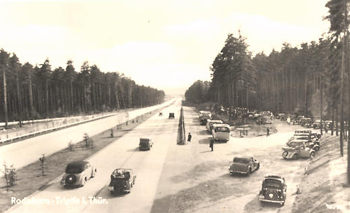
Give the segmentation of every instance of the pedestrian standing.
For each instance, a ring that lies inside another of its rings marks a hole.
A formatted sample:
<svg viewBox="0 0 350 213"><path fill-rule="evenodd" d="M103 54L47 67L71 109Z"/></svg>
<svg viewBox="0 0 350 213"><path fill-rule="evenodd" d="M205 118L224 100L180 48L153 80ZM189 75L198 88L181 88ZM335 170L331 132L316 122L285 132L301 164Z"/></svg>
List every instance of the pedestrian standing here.
<svg viewBox="0 0 350 213"><path fill-rule="evenodd" d="M192 135L190 134L192 133L189 133L187 139L188 142L191 142Z"/></svg>
<svg viewBox="0 0 350 213"><path fill-rule="evenodd" d="M267 128L267 132L266 136L268 137L270 135L270 131L268 126Z"/></svg>
<svg viewBox="0 0 350 213"><path fill-rule="evenodd" d="M214 139L211 139L210 141L210 145L208 146L212 149L210 150L213 151L214 141Z"/></svg>

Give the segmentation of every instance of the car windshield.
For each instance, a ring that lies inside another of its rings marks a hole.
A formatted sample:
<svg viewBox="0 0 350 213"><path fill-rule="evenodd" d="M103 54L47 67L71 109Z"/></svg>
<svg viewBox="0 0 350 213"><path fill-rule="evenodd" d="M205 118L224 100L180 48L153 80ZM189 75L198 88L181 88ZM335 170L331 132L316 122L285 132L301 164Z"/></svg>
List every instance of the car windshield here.
<svg viewBox="0 0 350 213"><path fill-rule="evenodd" d="M244 164L249 163L249 159L245 158L234 158L233 162L238 163L246 163Z"/></svg>
<svg viewBox="0 0 350 213"><path fill-rule="evenodd" d="M264 184L263 182L263 187L268 188L282 188L282 185L280 181L272 179L265 179Z"/></svg>
<svg viewBox="0 0 350 213"><path fill-rule="evenodd" d="M216 127L215 130L215 132L230 132L229 128L225 127Z"/></svg>
<svg viewBox="0 0 350 213"><path fill-rule="evenodd" d="M300 146L303 144L299 142L290 142L289 146L293 147Z"/></svg>

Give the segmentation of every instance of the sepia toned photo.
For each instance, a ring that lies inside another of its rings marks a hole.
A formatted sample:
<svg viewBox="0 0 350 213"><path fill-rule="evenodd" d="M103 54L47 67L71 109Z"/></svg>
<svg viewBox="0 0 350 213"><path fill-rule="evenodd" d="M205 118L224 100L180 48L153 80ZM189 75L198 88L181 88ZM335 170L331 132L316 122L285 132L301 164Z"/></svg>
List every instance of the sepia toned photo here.
<svg viewBox="0 0 350 213"><path fill-rule="evenodd" d="M55 1L5 0L0 3L0 212L9 213L86 212L121 213L285 213L350 213L350 42L349 38L350 0L130 0L82 1L60 0Z"/></svg>

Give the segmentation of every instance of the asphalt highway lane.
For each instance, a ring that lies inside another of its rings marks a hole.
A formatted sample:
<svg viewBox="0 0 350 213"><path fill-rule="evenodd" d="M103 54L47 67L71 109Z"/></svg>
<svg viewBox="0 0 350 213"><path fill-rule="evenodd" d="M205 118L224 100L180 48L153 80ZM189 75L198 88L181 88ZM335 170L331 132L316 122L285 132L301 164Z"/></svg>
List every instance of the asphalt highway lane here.
<svg viewBox="0 0 350 213"><path fill-rule="evenodd" d="M169 104L175 100L171 100L162 104L145 108L137 109L132 111L101 119L75 126L39 136L3 146L0 147L0 162L5 162L9 165L14 165L18 169L23 167L35 161L44 154L47 156L60 150L68 147L70 140L73 144L82 141L84 133L88 133L89 137L100 133L128 120L132 119L155 109L169 105Z"/></svg>
<svg viewBox="0 0 350 213"><path fill-rule="evenodd" d="M28 197L27 200L35 202L45 202L35 205L26 203L16 205L8 210L8 212L143 212L149 212L152 206L160 176L168 150L169 143L176 143L177 127L181 103L178 99L175 104L163 110L164 116L155 115L105 148L88 159L91 164L98 169L95 177L87 181L84 187L69 189L63 188L60 184L61 176L52 181L48 186ZM111 195L108 191L108 185L112 171L121 167L132 168L137 176L135 185L130 194L115 196ZM138 151L139 137L151 137L155 143L153 147L150 151ZM168 119L167 112L175 112L176 119Z"/></svg>

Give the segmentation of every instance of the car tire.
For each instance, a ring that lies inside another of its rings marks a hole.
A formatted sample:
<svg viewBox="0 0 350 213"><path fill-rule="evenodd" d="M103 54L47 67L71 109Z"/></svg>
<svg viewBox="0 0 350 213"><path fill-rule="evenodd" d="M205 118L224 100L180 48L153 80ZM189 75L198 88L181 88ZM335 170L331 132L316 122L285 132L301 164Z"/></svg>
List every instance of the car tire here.
<svg viewBox="0 0 350 213"><path fill-rule="evenodd" d="M259 170L260 166L260 163L258 163L256 170Z"/></svg>
<svg viewBox="0 0 350 213"><path fill-rule="evenodd" d="M65 182L69 185L76 183L77 179L76 176L71 174L72 175L68 175L65 180L67 181Z"/></svg>
<svg viewBox="0 0 350 213"><path fill-rule="evenodd" d="M282 201L281 206L284 206L285 202L283 202Z"/></svg>
<svg viewBox="0 0 350 213"><path fill-rule="evenodd" d="M83 187L85 185L86 179L87 178L83 178L81 183L81 187Z"/></svg>
<svg viewBox="0 0 350 213"><path fill-rule="evenodd" d="M285 160L287 158L288 154L287 150L286 152L285 150L282 154L282 156Z"/></svg>
<svg viewBox="0 0 350 213"><path fill-rule="evenodd" d="M317 145L315 148L315 151L319 151L320 149L319 145L318 147Z"/></svg>
<svg viewBox="0 0 350 213"><path fill-rule="evenodd" d="M299 158L298 154L294 154L293 157L294 160L300 159Z"/></svg>
<svg viewBox="0 0 350 213"><path fill-rule="evenodd" d="M310 158L314 158L315 156L315 152L311 152L310 154Z"/></svg>

